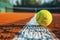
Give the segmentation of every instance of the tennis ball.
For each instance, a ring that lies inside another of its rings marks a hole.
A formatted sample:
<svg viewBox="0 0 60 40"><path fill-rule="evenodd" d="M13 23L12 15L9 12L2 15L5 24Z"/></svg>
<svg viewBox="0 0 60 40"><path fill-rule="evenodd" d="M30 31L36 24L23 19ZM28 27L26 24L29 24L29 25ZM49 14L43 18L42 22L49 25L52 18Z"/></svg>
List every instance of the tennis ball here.
<svg viewBox="0 0 60 40"><path fill-rule="evenodd" d="M48 26L52 21L52 17L51 13L47 10L43 10L39 11L36 15L36 20L39 25L44 26Z"/></svg>

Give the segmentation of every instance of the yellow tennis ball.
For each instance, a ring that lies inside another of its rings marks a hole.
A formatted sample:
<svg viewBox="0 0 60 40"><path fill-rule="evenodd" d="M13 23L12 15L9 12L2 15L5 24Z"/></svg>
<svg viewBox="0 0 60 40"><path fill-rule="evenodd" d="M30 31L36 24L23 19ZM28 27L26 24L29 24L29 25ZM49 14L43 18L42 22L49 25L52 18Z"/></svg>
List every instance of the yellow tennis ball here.
<svg viewBox="0 0 60 40"><path fill-rule="evenodd" d="M39 11L36 15L36 21L37 21L39 25L44 26L48 26L52 21L52 17L51 13L47 10L43 10Z"/></svg>

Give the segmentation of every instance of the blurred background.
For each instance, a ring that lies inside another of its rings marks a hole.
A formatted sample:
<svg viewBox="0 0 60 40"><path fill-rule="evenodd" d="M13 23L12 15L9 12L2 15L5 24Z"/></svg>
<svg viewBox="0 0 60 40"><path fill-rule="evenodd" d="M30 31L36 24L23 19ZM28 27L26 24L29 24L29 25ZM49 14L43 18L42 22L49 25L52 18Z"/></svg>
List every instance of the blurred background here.
<svg viewBox="0 0 60 40"><path fill-rule="evenodd" d="M60 8L60 7L59 3L60 5L60 0L0 0L0 12L17 12L28 11L32 12L31 11L33 12L37 10L38 11L42 9L46 9L51 11L52 12L59 12Z"/></svg>

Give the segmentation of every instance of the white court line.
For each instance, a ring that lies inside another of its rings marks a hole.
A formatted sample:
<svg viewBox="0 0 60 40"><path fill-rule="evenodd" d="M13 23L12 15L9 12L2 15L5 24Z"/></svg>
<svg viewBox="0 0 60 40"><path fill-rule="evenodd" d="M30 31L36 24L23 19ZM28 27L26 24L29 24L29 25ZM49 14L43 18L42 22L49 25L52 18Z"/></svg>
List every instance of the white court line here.
<svg viewBox="0 0 60 40"><path fill-rule="evenodd" d="M26 25L38 25L36 22L36 18L35 20L36 15L35 13L35 16L32 18L31 19ZM24 26L22 30L19 32L21 32L27 27ZM12 39L14 40L18 37L16 36Z"/></svg>

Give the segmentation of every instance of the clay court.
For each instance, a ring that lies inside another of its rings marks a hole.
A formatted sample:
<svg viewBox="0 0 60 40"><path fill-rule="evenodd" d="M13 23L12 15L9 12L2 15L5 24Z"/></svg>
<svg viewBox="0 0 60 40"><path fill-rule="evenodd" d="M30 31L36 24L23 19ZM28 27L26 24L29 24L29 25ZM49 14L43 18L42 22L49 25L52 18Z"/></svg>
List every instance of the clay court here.
<svg viewBox="0 0 60 40"><path fill-rule="evenodd" d="M8 40L12 40L16 35L17 37L17 34L21 31L24 25L25 25L27 24L25 23L29 22L29 20L33 17L35 13L33 12L4 12L6 13L1 12L0 15L0 40L4 40L4 39ZM53 21L47 28L54 33L57 38L60 39L60 14L56 13L52 13L53 17ZM10 25L23 25L23 26L22 26L18 27L20 26L16 27L18 26L14 27ZM8 25L10 26L5 26Z"/></svg>

